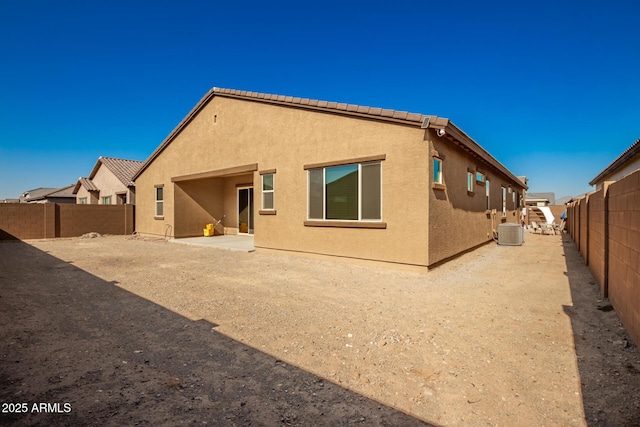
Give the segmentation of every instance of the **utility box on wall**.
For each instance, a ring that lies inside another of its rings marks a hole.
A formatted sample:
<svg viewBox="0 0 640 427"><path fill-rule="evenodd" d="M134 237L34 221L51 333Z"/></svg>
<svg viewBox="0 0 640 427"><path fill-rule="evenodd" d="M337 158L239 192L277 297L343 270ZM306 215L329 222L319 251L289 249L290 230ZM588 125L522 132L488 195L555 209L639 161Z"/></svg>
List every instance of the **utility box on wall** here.
<svg viewBox="0 0 640 427"><path fill-rule="evenodd" d="M510 223L504 223L498 225L498 245L509 245L513 246L522 245L524 241L524 233L523 228L520 224Z"/></svg>

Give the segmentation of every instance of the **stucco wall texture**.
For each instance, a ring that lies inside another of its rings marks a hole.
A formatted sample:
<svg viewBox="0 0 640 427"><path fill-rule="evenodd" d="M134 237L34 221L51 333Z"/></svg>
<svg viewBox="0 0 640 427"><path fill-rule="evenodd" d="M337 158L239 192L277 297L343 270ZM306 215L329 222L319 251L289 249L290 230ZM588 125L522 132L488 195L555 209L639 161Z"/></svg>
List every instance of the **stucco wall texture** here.
<svg viewBox="0 0 640 427"><path fill-rule="evenodd" d="M257 249L273 249L354 258L424 267L490 240L491 225L485 210L484 193L468 198L466 190L467 166L474 164L461 148L446 146L443 139L420 127L258 102L214 96L136 179L136 211L137 231L143 234L164 235L168 228L172 236L202 235L204 224L224 217L222 225L231 233L238 231L237 187L253 184L254 190L255 245ZM308 183L306 166L322 163L351 161L371 157L381 159L382 191L382 219L377 228L328 227L307 224ZM448 202L442 205L432 190L432 141L436 137L446 155L444 166L447 189L443 192ZM274 171L274 214L261 214L261 174L265 171ZM155 216L155 186L164 185L164 216ZM239 168L243 173L185 180L189 174L206 173L215 174L230 168ZM495 185L491 193L497 207L500 211L500 184L509 180L495 172ZM247 173L246 168L253 164L255 169ZM433 226L431 221L436 221L442 226ZM510 213L506 220L516 217Z"/></svg>
<svg viewBox="0 0 640 427"><path fill-rule="evenodd" d="M580 244L583 255L602 291L603 295L608 297L625 327L636 344L640 344L640 170L569 205L570 222L576 225L571 233L575 242ZM588 225L583 224L588 212Z"/></svg>

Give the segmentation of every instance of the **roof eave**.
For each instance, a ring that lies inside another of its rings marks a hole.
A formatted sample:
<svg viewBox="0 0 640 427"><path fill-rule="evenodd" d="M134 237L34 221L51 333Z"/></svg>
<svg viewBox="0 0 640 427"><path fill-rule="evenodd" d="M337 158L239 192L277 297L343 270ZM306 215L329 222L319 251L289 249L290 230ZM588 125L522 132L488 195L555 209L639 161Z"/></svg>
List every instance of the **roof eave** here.
<svg viewBox="0 0 640 427"><path fill-rule="evenodd" d="M450 121L449 121L445 128L444 127L446 136L452 138L465 146L485 162L492 166L511 179L517 184L521 186L523 189L528 190L528 185L518 178L514 174L474 140Z"/></svg>
<svg viewBox="0 0 640 427"><path fill-rule="evenodd" d="M609 175L610 175L614 172L626 162L632 158L640 153L640 138L639 138L599 174L588 183L592 186L600 182Z"/></svg>

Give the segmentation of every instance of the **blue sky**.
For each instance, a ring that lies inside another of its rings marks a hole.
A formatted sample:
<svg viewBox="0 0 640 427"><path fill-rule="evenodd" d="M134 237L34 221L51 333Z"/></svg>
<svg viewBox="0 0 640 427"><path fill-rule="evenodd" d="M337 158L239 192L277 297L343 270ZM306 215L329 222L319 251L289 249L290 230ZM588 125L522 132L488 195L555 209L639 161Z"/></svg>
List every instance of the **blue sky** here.
<svg viewBox="0 0 640 427"><path fill-rule="evenodd" d="M498 1L398 2L328 0L320 2L119 1L99 2L76 1L0 0L0 199L17 197L24 191L39 187L61 187L89 174L99 155L145 160L206 92L213 86L351 103L447 117L517 175L527 175L531 192L555 191L557 198L591 191L588 182L640 136L640 7L638 1Z"/></svg>

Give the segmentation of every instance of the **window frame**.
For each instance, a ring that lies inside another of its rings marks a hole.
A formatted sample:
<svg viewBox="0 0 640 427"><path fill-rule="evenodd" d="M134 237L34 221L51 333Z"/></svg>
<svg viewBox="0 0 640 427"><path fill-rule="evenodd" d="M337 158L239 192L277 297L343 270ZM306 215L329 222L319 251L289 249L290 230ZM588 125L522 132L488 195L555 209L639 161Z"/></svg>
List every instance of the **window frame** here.
<svg viewBox="0 0 640 427"><path fill-rule="evenodd" d="M319 165L318 167L304 167L307 171L307 220L304 225L315 225L320 226L325 225L350 224L357 227L355 224L369 225L382 224L383 213L382 164L383 158L378 160L368 160L348 162L341 162L334 164ZM357 219L339 219L327 218L327 169L357 165ZM379 181L378 185L379 189L379 218L363 218L363 167L371 166L377 164L379 173ZM311 217L312 193L312 182L311 177L312 171L320 171L322 172L322 218Z"/></svg>
<svg viewBox="0 0 640 427"><path fill-rule="evenodd" d="M501 186L502 198L502 217L506 217L507 215L507 188L503 186Z"/></svg>
<svg viewBox="0 0 640 427"><path fill-rule="evenodd" d="M473 195L474 193L474 183L475 181L474 172L473 172L469 170L467 172L467 191L468 195Z"/></svg>
<svg viewBox="0 0 640 427"><path fill-rule="evenodd" d="M165 202L164 193L164 185L155 185L154 188L154 218L159 219L164 219L164 200ZM159 189L162 193L160 199L158 199ZM161 206L160 212L159 214L158 206Z"/></svg>
<svg viewBox="0 0 640 427"><path fill-rule="evenodd" d="M111 205L111 195L107 196L103 196L101 197L101 201L103 205Z"/></svg>
<svg viewBox="0 0 640 427"><path fill-rule="evenodd" d="M261 209L257 212L261 215L276 215L275 202L275 178L276 170L274 169L272 170L267 170L259 172L261 177ZM264 181L266 176L271 176L272 184L271 190L265 190L265 183ZM272 207L265 207L265 194L272 194L271 201Z"/></svg>
<svg viewBox="0 0 640 427"><path fill-rule="evenodd" d="M487 178L485 178L485 186L486 204L486 208L487 210L491 210L491 203L490 184L490 180Z"/></svg>
<svg viewBox="0 0 640 427"><path fill-rule="evenodd" d="M444 185L443 178L443 159L437 156L433 156L433 167L432 182L437 185ZM435 166L438 165L438 167Z"/></svg>
<svg viewBox="0 0 640 427"><path fill-rule="evenodd" d="M87 204L87 197L82 197L80 198L79 199L79 204Z"/></svg>

